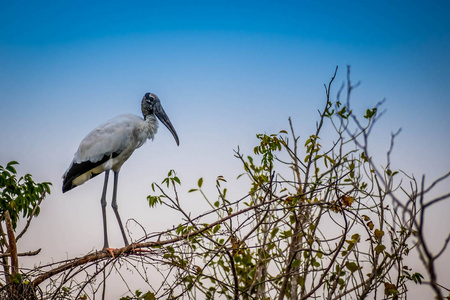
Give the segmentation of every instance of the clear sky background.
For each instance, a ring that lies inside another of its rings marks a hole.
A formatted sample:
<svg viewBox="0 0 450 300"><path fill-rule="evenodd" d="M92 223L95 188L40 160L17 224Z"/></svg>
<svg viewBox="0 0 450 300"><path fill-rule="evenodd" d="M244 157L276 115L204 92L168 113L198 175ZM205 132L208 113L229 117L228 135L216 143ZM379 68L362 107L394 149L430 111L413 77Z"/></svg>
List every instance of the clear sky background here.
<svg viewBox="0 0 450 300"><path fill-rule="evenodd" d="M450 5L448 1L93 1L8 1L0 0L0 165L14 159L20 162L19 173L32 173L35 180L53 182L53 192L42 205L41 214L19 246L20 252L44 248L38 259L43 262L71 257L102 247L100 198L103 175L66 194L61 193L61 176L69 165L80 141L91 129L114 116L124 113L140 114L140 100L146 91L158 94L180 138L179 148L165 127L161 126L156 138L139 149L122 168L119 192L119 205L123 220L134 218L149 230L161 230L181 222L162 208L149 209L146 200L152 181L160 182L171 168L176 170L187 192L202 175L212 191L216 175L225 175L237 195L243 195L248 187L233 180L242 170L232 151L238 147L250 154L257 133L271 133L288 128L288 116L292 117L296 130L304 139L313 132L318 108L324 105L324 85L331 77L337 64L340 68L333 94L346 78L346 65L351 65L353 81L363 84L354 92L354 99L365 108L386 97L386 113L374 134L372 144L381 159L387 149L391 132L401 128L393 158L395 167L419 177L425 172L428 182L449 171L450 127L450 102L448 89L450 82ZM434 235L444 237L450 227L448 204L430 212L430 228ZM108 206L110 246L122 246L122 240L112 212ZM450 278L449 251L444 254L441 277ZM109 291L112 298L124 291L122 287ZM448 186L437 192L448 191Z"/></svg>

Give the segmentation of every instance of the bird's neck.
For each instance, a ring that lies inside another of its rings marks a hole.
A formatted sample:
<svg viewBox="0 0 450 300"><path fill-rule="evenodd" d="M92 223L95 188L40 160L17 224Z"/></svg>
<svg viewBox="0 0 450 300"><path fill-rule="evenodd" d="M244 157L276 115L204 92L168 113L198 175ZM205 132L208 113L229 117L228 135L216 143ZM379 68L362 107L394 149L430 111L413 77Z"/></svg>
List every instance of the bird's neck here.
<svg viewBox="0 0 450 300"><path fill-rule="evenodd" d="M144 120L141 124L139 131L146 135L147 139L153 139L155 134L157 133L158 126L158 122L156 116L152 114L151 115L147 115Z"/></svg>

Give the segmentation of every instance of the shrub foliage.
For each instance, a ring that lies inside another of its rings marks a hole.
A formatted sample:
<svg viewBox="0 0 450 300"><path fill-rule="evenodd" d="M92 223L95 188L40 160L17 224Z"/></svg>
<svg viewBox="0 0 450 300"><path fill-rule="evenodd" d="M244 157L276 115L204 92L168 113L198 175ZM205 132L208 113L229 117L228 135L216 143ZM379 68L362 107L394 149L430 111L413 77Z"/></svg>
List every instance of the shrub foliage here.
<svg viewBox="0 0 450 300"><path fill-rule="evenodd" d="M449 172L426 187L423 178L419 183L414 177L392 168L390 161L395 139L399 131L391 136L391 144L384 163L376 162L372 155L369 140L372 130L382 115L382 102L359 113L354 110L351 101L352 92L358 85L351 82L349 68L346 80L334 98L331 93L337 69L325 89L325 100L313 132L299 136L294 130L294 123L290 118L288 129L271 134L257 134L257 144L250 155L237 148L235 155L242 163L243 173L238 176L240 182L248 185L248 193L240 199L231 199L227 179L219 175L215 181L217 195L209 197L202 177L188 193L204 200L204 213L193 216L179 189L181 182L175 171L171 170L161 184L152 183L153 192L147 199L150 206L165 205L179 214L183 221L167 231L146 235L131 245L111 252L103 251L57 263L34 268L30 271L19 270L12 251L2 224L2 254L5 278L2 284L3 295L26 295L40 299L92 299L99 293L112 270L121 270L125 265L135 271L147 284L142 290L132 291L121 299L170 299L175 298L198 299L382 299L406 299L410 285L423 284L431 288L437 298L442 299L449 290L439 280L435 271L437 262L446 249L449 239L442 241L442 248L432 252L424 234L424 216L428 208L448 199L449 193L432 199L430 191L449 178ZM11 229L15 229L20 214L26 219L39 214L39 203L49 191L49 183L35 184L29 174L17 181L12 162L0 169L1 212L3 222L11 221ZM419 256L423 267L420 272L407 264L408 256ZM24 286L30 287L28 294L24 293Z"/></svg>

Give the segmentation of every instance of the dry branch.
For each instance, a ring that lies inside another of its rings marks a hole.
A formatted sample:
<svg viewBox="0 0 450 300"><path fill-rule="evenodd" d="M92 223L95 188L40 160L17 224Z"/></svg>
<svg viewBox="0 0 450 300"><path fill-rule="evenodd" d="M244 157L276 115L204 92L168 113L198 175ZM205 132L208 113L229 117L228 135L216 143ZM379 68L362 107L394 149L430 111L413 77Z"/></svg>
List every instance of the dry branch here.
<svg viewBox="0 0 450 300"><path fill-rule="evenodd" d="M38 250L25 252L21 253L19 253L15 254L19 257L20 256L34 256L40 253L41 249L40 247ZM10 257L11 255L11 253L7 252L8 253L4 253L0 254L0 258L6 257Z"/></svg>

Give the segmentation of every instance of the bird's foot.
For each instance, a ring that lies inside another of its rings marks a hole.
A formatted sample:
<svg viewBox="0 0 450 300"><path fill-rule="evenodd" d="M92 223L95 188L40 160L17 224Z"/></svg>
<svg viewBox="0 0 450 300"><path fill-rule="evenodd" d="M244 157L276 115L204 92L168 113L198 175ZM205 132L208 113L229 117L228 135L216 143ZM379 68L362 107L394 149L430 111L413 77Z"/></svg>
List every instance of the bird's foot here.
<svg viewBox="0 0 450 300"><path fill-rule="evenodd" d="M115 249L116 250L118 249L106 247L102 250L105 251L106 251L110 253L112 258L115 258L114 253Z"/></svg>

